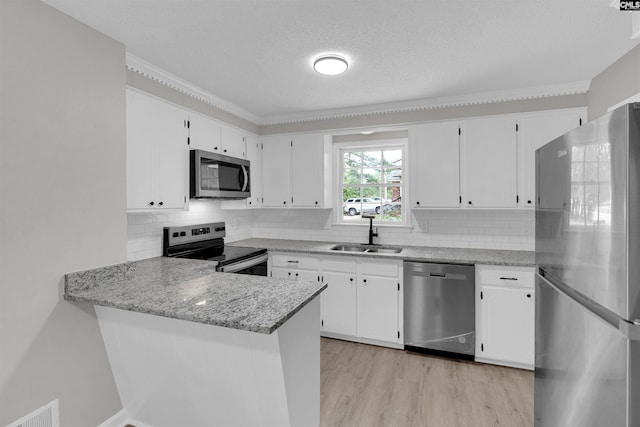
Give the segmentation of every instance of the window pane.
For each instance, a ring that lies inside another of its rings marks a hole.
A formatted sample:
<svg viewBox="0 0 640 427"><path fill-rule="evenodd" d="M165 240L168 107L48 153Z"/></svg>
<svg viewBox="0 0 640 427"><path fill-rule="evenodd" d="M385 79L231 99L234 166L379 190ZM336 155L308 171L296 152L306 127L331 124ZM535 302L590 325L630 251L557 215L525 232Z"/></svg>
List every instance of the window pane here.
<svg viewBox="0 0 640 427"><path fill-rule="evenodd" d="M348 151L343 153L343 163L345 168L357 168L361 167L363 154L362 152L354 152Z"/></svg>
<svg viewBox="0 0 640 427"><path fill-rule="evenodd" d="M345 184L360 184L361 182L361 170L359 169L346 169L346 167L344 171L343 182Z"/></svg>
<svg viewBox="0 0 640 427"><path fill-rule="evenodd" d="M394 186L392 187L385 187L384 190L385 199L383 209L383 220L388 221L403 221L402 212L402 200L401 187Z"/></svg>
<svg viewBox="0 0 640 427"><path fill-rule="evenodd" d="M345 202L349 200L350 199L356 198L360 198L361 196L359 187L344 187L343 190L343 199Z"/></svg>
<svg viewBox="0 0 640 427"><path fill-rule="evenodd" d="M363 167L368 168L380 168L382 161L382 151L368 151L363 153Z"/></svg>
<svg viewBox="0 0 640 427"><path fill-rule="evenodd" d="M389 168L385 169L385 182L388 183L398 183L402 182L402 170L399 168Z"/></svg>
<svg viewBox="0 0 640 427"><path fill-rule="evenodd" d="M371 168L367 168L363 170L362 179L362 184L375 184L382 183L382 173L380 168L375 169Z"/></svg>
<svg viewBox="0 0 640 427"><path fill-rule="evenodd" d="M396 166L398 167L402 165L402 150L385 150L383 154L384 158L384 166Z"/></svg>

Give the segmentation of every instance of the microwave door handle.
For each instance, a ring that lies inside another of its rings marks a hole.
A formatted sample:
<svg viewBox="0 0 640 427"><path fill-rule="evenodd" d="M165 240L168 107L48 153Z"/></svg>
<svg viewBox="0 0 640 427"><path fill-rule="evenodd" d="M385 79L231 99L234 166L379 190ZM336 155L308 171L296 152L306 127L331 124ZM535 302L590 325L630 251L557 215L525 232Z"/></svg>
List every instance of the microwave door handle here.
<svg viewBox="0 0 640 427"><path fill-rule="evenodd" d="M248 184L248 174L246 166L242 166L243 176L243 180L242 191L246 191Z"/></svg>

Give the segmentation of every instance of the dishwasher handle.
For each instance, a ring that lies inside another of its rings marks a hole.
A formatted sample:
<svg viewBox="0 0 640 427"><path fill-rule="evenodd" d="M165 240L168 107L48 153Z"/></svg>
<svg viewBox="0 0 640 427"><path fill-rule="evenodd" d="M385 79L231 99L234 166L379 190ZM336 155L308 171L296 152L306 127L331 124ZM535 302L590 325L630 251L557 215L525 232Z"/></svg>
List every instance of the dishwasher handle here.
<svg viewBox="0 0 640 427"><path fill-rule="evenodd" d="M428 276L433 277L438 279L449 280L467 280L467 276L463 274L458 274L434 272L430 272Z"/></svg>

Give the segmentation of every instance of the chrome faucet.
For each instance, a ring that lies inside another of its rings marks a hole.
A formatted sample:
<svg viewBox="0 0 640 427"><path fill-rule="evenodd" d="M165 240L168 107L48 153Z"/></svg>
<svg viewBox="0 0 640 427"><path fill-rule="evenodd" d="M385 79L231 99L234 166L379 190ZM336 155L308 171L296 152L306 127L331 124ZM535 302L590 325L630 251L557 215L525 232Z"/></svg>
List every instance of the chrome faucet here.
<svg viewBox="0 0 640 427"><path fill-rule="evenodd" d="M362 215L362 218L368 219L370 220L369 235L368 245L373 245L373 237L378 237L378 230L377 226L374 233L373 226L373 219L376 217L372 215Z"/></svg>

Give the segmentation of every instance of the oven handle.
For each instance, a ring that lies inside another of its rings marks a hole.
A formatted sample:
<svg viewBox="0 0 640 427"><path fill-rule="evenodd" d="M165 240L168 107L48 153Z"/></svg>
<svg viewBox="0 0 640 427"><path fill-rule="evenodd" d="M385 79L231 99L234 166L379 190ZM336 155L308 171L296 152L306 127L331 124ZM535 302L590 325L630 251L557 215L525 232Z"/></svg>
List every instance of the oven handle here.
<svg viewBox="0 0 640 427"><path fill-rule="evenodd" d="M224 266L220 266L218 271L222 272L233 273L244 269L252 266L260 264L268 260L268 254L262 254L258 256L238 263L231 264Z"/></svg>

